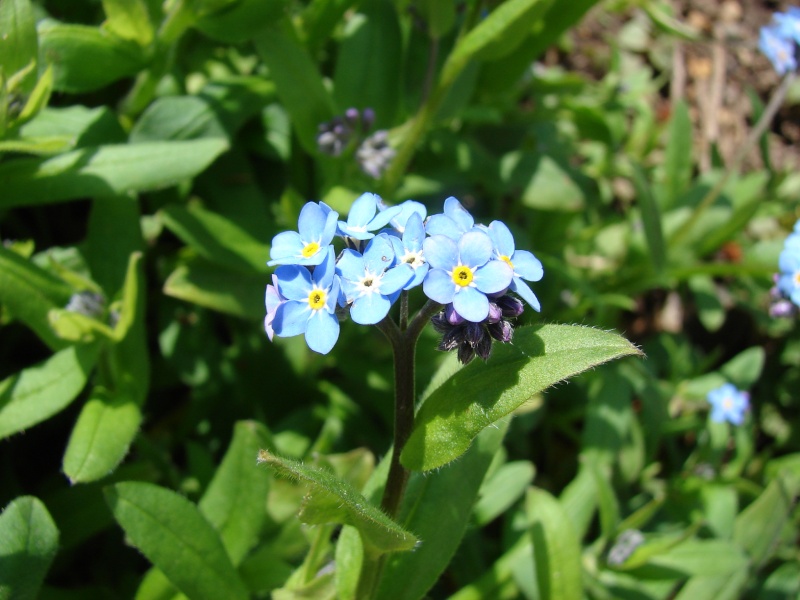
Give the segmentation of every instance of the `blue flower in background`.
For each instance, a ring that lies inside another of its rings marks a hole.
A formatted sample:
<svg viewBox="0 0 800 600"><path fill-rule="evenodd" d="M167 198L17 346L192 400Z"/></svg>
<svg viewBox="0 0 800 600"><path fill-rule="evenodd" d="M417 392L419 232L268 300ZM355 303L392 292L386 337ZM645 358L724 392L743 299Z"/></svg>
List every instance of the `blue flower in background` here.
<svg viewBox="0 0 800 600"><path fill-rule="evenodd" d="M467 320L473 322L480 322L487 318L489 311L489 300L486 294L495 294L509 287L513 278L513 271L509 265L502 261L492 259L494 250L492 241L485 232L477 230L464 233L457 242L445 235L434 235L424 240L423 251L430 268L423 282L423 290L429 298L442 304L448 304L452 302L457 313Z"/></svg>
<svg viewBox="0 0 800 600"><path fill-rule="evenodd" d="M472 216L461 204L455 197L448 197L444 203L444 213L433 215L429 218L426 224L426 232L430 235L444 235L456 241L458 241L464 233L475 229L474 220Z"/></svg>
<svg viewBox="0 0 800 600"><path fill-rule="evenodd" d="M279 301L271 322L275 335L286 337L305 334L305 340L310 349L322 354L327 354L333 347L338 339L340 327L335 311L339 294L339 279L335 272L335 261L333 247L328 247L322 261L312 272L303 265L286 265L276 268L275 277L277 281L276 292L286 301ZM270 300L268 291L267 304L275 299Z"/></svg>
<svg viewBox="0 0 800 600"><path fill-rule="evenodd" d="M397 262L410 265L414 270L414 277L405 285L404 289L408 290L421 284L429 269L429 265L424 258L423 245L426 236L422 218L417 211L411 213L403 227L402 237L390 236Z"/></svg>
<svg viewBox="0 0 800 600"><path fill-rule="evenodd" d="M342 282L342 290L347 302L351 304L350 315L354 322L365 325L376 324L384 318L400 292L414 276L414 270L411 265L404 263L397 264L390 236L380 233L368 243L363 254L351 249L345 249L338 260L337 269Z"/></svg>
<svg viewBox="0 0 800 600"><path fill-rule="evenodd" d="M710 418L715 422L721 423L726 421L735 425L741 425L744 420L745 414L749 409L750 405L748 392L738 390L734 385L727 383L707 393L707 399L712 407Z"/></svg>
<svg viewBox="0 0 800 600"><path fill-rule="evenodd" d="M523 280L538 281L543 277L543 268L541 263L530 251L516 250L513 236L507 226L499 221L494 221L488 226L489 234L493 242L497 258L507 263L513 269L513 278L509 289L519 295L536 311L541 311L540 303L531 289Z"/></svg>
<svg viewBox="0 0 800 600"><path fill-rule="evenodd" d="M792 8L786 13L776 13L773 17L773 23L761 28L759 35L759 48L768 58L779 75L783 75L788 72L797 70L797 45L800 41L800 9Z"/></svg>
<svg viewBox="0 0 800 600"><path fill-rule="evenodd" d="M795 226L795 232L789 235L784 243L784 247L779 257L779 268L780 272L777 279L776 286L780 293L800 308L800 226L800 221Z"/></svg>
<svg viewBox="0 0 800 600"><path fill-rule="evenodd" d="M288 231L280 233L273 238L268 265L300 265L313 266L318 265L325 259L329 247L336 232L338 214L322 202L318 204L309 201L301 210L298 221L298 232Z"/></svg>
<svg viewBox="0 0 800 600"><path fill-rule="evenodd" d="M338 221L338 233L343 237L362 241L370 239L375 236L373 232L386 226L402 209L398 206L390 207L378 212L380 197L372 193L365 193L358 197L351 206L346 222Z"/></svg>

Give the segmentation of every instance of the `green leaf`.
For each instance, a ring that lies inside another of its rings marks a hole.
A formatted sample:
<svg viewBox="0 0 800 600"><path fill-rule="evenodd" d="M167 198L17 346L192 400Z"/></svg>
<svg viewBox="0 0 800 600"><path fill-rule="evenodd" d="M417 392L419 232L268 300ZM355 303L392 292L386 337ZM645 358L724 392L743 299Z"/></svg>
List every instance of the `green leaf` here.
<svg viewBox="0 0 800 600"><path fill-rule="evenodd" d="M750 573L748 569L741 569L737 571L732 571L723 575L698 575L690 578L680 589L678 595L674 596L675 600L739 600L745 590L749 585ZM758 596L764 600L770 596Z"/></svg>
<svg viewBox="0 0 800 600"><path fill-rule="evenodd" d="M262 275L253 275L220 267L201 259L193 259L179 266L168 277L164 284L163 290L166 295L246 319L263 319L265 312L263 295L267 279Z"/></svg>
<svg viewBox="0 0 800 600"><path fill-rule="evenodd" d="M373 108L376 116L376 128L393 126L399 102L401 79L397 76L401 71L402 45L401 33L394 5L383 0L368 0L361 3L361 10L347 21L343 39L340 45L334 76L334 94L339 108Z"/></svg>
<svg viewBox="0 0 800 600"><path fill-rule="evenodd" d="M755 385L762 373L765 362L765 352L763 347L759 346L753 346L741 352L724 364L719 370L727 379L737 387L744 390L749 389Z"/></svg>
<svg viewBox="0 0 800 600"><path fill-rule="evenodd" d="M581 600L583 596L581 569L581 552L580 541L565 510L557 499L543 489L533 488L528 491L526 499L526 512L530 525L530 532L534 553L534 563L537 580L542 600Z"/></svg>
<svg viewBox="0 0 800 600"><path fill-rule="evenodd" d="M515 410L551 385L605 362L628 355L641 355L640 351L619 335L580 326L560 325L545 325L516 329L513 344L496 344L492 356L487 363L474 361L457 372L429 395L417 414L415 426L401 456L401 463L413 470L428 471L450 462L465 452L473 439L479 432Z"/></svg>
<svg viewBox="0 0 800 600"><path fill-rule="evenodd" d="M522 191L516 193L524 205L530 208L541 210L566 211L572 212L582 210L585 204L585 193L577 180L580 175L554 157L534 153L513 151L502 157L500 167L502 180L509 188Z"/></svg>
<svg viewBox="0 0 800 600"><path fill-rule="evenodd" d="M34 600L39 597L39 589L58 549L59 533L56 525L42 502L31 495L15 498L0 514L0 598L19 600Z"/></svg>
<svg viewBox="0 0 800 600"><path fill-rule="evenodd" d="M194 600L215 600L220 598L247 600L249 594L230 561L218 535L192 502L172 491L149 483L133 482L123 482L105 488L106 500L115 518L124 530L129 541L166 575L175 587Z"/></svg>
<svg viewBox="0 0 800 600"><path fill-rule="evenodd" d="M400 511L399 520L407 528L415 532L422 542L414 552L391 555L386 565L377 596L383 600L417 600L423 597L439 578L451 561L465 533L476 497L494 457L500 448L507 429L507 421L480 433L472 446L461 459L432 473L412 473Z"/></svg>
<svg viewBox="0 0 800 600"><path fill-rule="evenodd" d="M193 25L212 39L233 44L239 44L250 40L262 33L265 28L277 20L282 14L287 4L286 0L240 0L230 6L212 14L203 16Z"/></svg>
<svg viewBox="0 0 800 600"><path fill-rule="evenodd" d="M112 196L163 188L193 177L200 173L218 156L227 149L227 143L217 138L187 141L166 141L127 145L112 145L82 149L48 159L21 159L0 163L0 186L4 190L0 201L0 208L33 205L96 196Z"/></svg>
<svg viewBox="0 0 800 600"><path fill-rule="evenodd" d="M692 158L693 150L693 144L692 125L687 104L681 100L673 105L672 115L669 126L664 165L664 184L661 208L667 210L678 205L680 199L688 189L692 174L693 164Z"/></svg>
<svg viewBox="0 0 800 600"><path fill-rule="evenodd" d="M780 536L783 528L789 519L793 504L792 498L793 494L787 489L784 478L778 478L771 481L761 495L741 512L737 517L734 524L733 540L748 553L756 569L764 564L774 552L776 543ZM795 489L793 493L799 491Z"/></svg>
<svg viewBox="0 0 800 600"><path fill-rule="evenodd" d="M142 414L138 402L123 391L112 391L99 387L93 390L90 398L84 406L71 433L63 459L63 471L73 484L98 480L113 472L126 455L129 447L138 431L142 418Z"/></svg>
<svg viewBox="0 0 800 600"><path fill-rule="evenodd" d="M240 421L235 424L233 438L222 461L198 506L201 512L219 533L231 561L236 567L258 542L262 524L266 518L265 499L269 490L269 478L266 473L255 468L253 460L260 448L272 442L270 433L264 426L254 421Z"/></svg>
<svg viewBox="0 0 800 600"><path fill-rule="evenodd" d="M442 2L438 0L422 0L418 5L418 9L422 15L427 25L428 33L432 39L439 39L445 35L453 28L456 18L456 4L448 2Z"/></svg>
<svg viewBox="0 0 800 600"><path fill-rule="evenodd" d="M310 153L317 153L316 139L319 124L330 120L334 113L333 104L315 64L306 51L294 37L290 24L285 23L280 26L271 26L255 40L257 50L269 69L270 78L274 81L279 98L288 111L303 147Z"/></svg>
<svg viewBox="0 0 800 600"><path fill-rule="evenodd" d="M683 542L662 553L650 557L646 564L635 571L637 573L654 575L659 572L661 577L681 577L699 575L707 576L722 575L728 575L742 570L746 571L749 566L749 560L740 548L728 541L691 539Z"/></svg>
<svg viewBox="0 0 800 600"><path fill-rule="evenodd" d="M65 306L69 300L72 290L62 281L10 250L0 245L0 303L16 318L32 329L43 342L53 349L62 348L67 344L57 336L50 326L48 315L51 310Z"/></svg>
<svg viewBox="0 0 800 600"><path fill-rule="evenodd" d="M52 65L54 69L53 90L71 93L83 93L96 90L125 77L133 76L145 66L145 59L141 48L138 44L124 40L95 27L82 25L62 24L51 21L42 21L39 27L40 53L46 63Z"/></svg>
<svg viewBox="0 0 800 600"><path fill-rule="evenodd" d="M103 8L107 18L104 27L121 39L132 41L141 46L149 46L153 40L154 34L153 26L150 21L147 6L143 0L102 0Z"/></svg>
<svg viewBox="0 0 800 600"><path fill-rule="evenodd" d="M37 61L37 35L34 14L30 0L3 0L0 4L0 56L0 71L3 79L7 80L14 75ZM23 92L31 91L37 78L35 68L24 77L21 88Z"/></svg>
<svg viewBox="0 0 800 600"><path fill-rule="evenodd" d="M376 553L392 552L413 549L418 542L417 538L393 521L350 485L337 477L330 471L291 460L277 457L265 450L260 450L258 457L259 463L267 463L280 476L310 484L311 490L304 500L299 516L301 521L311 524L337 523L350 525L358 530L366 547Z"/></svg>
<svg viewBox="0 0 800 600"><path fill-rule="evenodd" d="M640 165L632 164L633 182L637 193L637 197L644 227L645 235L652 263L657 273L663 272L666 261L666 248L661 220L661 214L650 185Z"/></svg>
<svg viewBox="0 0 800 600"><path fill-rule="evenodd" d="M532 483L535 473L535 466L530 461L513 461L503 465L484 482L480 490L480 496L473 510L476 523L481 526L486 524L498 517L523 495L528 486Z"/></svg>
<svg viewBox="0 0 800 600"><path fill-rule="evenodd" d="M62 410L74 400L84 387L98 356L98 345L69 347L55 354L45 361L0 381L0 440L41 422Z"/></svg>
<svg viewBox="0 0 800 600"><path fill-rule="evenodd" d="M137 121L130 133L130 143L137 143L170 140L188 140L206 138L220 138L227 139L228 135L219 119L217 112L209 101L197 96L171 96L157 99L149 106Z"/></svg>
<svg viewBox="0 0 800 600"><path fill-rule="evenodd" d="M205 258L218 265L252 274L268 272L269 246L255 239L251 235L231 221L218 214L193 205L186 207L174 204L166 207L160 212L166 227Z"/></svg>

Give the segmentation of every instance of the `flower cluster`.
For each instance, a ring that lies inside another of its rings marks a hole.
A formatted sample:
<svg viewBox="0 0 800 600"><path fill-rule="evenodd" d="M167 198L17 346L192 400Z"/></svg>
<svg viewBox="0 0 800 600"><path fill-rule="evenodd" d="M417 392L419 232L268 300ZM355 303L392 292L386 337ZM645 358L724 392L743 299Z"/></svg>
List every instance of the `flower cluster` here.
<svg viewBox="0 0 800 600"><path fill-rule="evenodd" d="M457 349L461 362L468 362L476 355L487 360L493 340L508 342L513 336L513 321L524 309L517 295L538 311L541 305L526 281L538 281L544 275L541 263L529 251L517 250L511 233L504 223L495 220L488 226L478 225L457 199L450 197L444 203L444 213L428 217L425 205L410 200L393 207L386 206L376 194L366 193L355 200L345 221L323 202L306 204L299 215L298 230L279 233L272 241L269 266L278 266L266 291L265 329L270 338L304 334L309 348L325 355L338 340L340 318L348 314L355 323L367 325L381 323L402 292L420 286L430 300L443 308L431 321L443 337L440 350ZM343 248L336 256L333 239L341 239Z"/></svg>
<svg viewBox="0 0 800 600"><path fill-rule="evenodd" d="M750 396L748 392L738 390L733 384L727 383L707 393L707 400L712 405L711 420L718 423L727 422L736 425L742 425L746 413L750 407Z"/></svg>
<svg viewBox="0 0 800 600"><path fill-rule="evenodd" d="M770 309L770 315L778 317L790 317L796 315L800 306L800 220L794 225L794 230L785 241L783 249L779 257L779 272L775 277L775 284L770 293L772 301Z"/></svg>
<svg viewBox="0 0 800 600"><path fill-rule="evenodd" d="M384 130L375 131L372 135L365 137L372 127L375 120L374 110L367 108L361 111L355 108L349 108L343 116L338 116L328 122L320 124L317 139L317 145L320 152L331 156L338 157L349 151L352 145L357 145L355 152L355 158L364 173L375 179L379 178L388 167L397 152L388 144L388 133Z"/></svg>
<svg viewBox="0 0 800 600"><path fill-rule="evenodd" d="M800 8L790 7L786 13L775 13L771 24L760 28L759 47L771 62L776 71L780 75L796 71L798 67L798 50L800 43Z"/></svg>

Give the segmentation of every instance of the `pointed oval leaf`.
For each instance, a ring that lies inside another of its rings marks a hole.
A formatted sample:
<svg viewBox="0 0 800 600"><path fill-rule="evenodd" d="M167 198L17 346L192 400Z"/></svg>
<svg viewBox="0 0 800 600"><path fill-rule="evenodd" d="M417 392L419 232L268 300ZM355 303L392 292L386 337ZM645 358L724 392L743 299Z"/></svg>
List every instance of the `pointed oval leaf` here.
<svg viewBox="0 0 800 600"><path fill-rule="evenodd" d="M227 148L227 141L220 139L202 139L187 141L164 141L130 145L124 144L85 148L47 159L29 158L7 161L0 164L0 187L4 190L0 200L0 208L57 202L93 196L114 196L166 187L196 176Z"/></svg>
<svg viewBox="0 0 800 600"><path fill-rule="evenodd" d="M30 496L15 498L0 514L0 598L11 598L19 600L36 600L42 582L58 549L59 532L44 504L37 498Z"/></svg>
<svg viewBox="0 0 800 600"><path fill-rule="evenodd" d="M168 577L172 584L187 596L196 600L212 600L223 598L234 600L248 600L249 594L226 553L219 536L193 503L172 491L153 484L140 482L122 482L104 489L106 500L115 518L124 530L128 539L157 567Z"/></svg>
<svg viewBox="0 0 800 600"><path fill-rule="evenodd" d="M516 329L513 343L505 345L498 344L488 362L473 361L455 373L429 395L418 412L414 429L401 455L401 463L413 470L428 471L450 462L465 452L478 433L512 412L551 385L605 362L624 356L641 354L637 348L617 334L580 326L562 325L545 325Z"/></svg>
<svg viewBox="0 0 800 600"><path fill-rule="evenodd" d="M142 419L141 411L136 401L124 392L114 392L101 388L96 388L91 397L84 406L72 431L63 460L63 470L72 483L82 483L98 480L112 472L124 458L130 445L137 433Z"/></svg>
<svg viewBox="0 0 800 600"><path fill-rule="evenodd" d="M37 36L34 13L30 0L4 0L0 5L0 61L3 68L5 79L9 78L37 60ZM31 70L25 77L23 89L28 92L35 82L35 70Z"/></svg>
<svg viewBox="0 0 800 600"><path fill-rule="evenodd" d="M413 549L418 541L416 537L398 525L377 507L372 504L359 492L349 484L335 476L331 471L307 465L297 461L278 457L265 450L261 450L258 455L258 462L267 464L280 476L310 484L311 490L305 500L299 516L302 521L311 524L338 523L350 525L358 529L366 546L376 553L400 551Z"/></svg>
<svg viewBox="0 0 800 600"><path fill-rule="evenodd" d="M55 354L45 361L0 381L0 439L42 422L63 409L73 401L84 387L98 356L98 345L70 347Z"/></svg>

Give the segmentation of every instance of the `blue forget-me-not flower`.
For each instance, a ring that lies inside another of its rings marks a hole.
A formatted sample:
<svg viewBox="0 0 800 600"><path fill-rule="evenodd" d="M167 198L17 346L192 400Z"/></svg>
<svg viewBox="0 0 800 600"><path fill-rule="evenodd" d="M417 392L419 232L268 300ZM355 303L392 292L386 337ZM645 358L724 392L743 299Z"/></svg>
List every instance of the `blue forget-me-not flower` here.
<svg viewBox="0 0 800 600"><path fill-rule="evenodd" d="M800 307L800 220L795 224L794 232L789 235L786 240L782 251L779 257L779 272L776 283L776 287L780 293L798 307Z"/></svg>
<svg viewBox="0 0 800 600"><path fill-rule="evenodd" d="M707 400L712 405L712 409L710 417L712 421L721 423L726 421L735 425L741 425L750 406L750 396L748 392L738 390L733 384L726 383L721 386L707 393Z"/></svg>
<svg viewBox="0 0 800 600"><path fill-rule="evenodd" d="M269 266L294 264L311 266L318 265L325 259L329 247L336 232L338 214L322 202L318 204L309 201L301 210L298 221L298 232L290 231L280 233L274 237L271 245Z"/></svg>
<svg viewBox="0 0 800 600"><path fill-rule="evenodd" d="M798 67L798 44L800 44L800 9L792 7L787 13L776 13L773 17L773 22L761 28L759 35L759 47L771 62L776 71L780 75L796 71Z"/></svg>
<svg viewBox="0 0 800 600"><path fill-rule="evenodd" d="M493 221L488 228L498 258L508 264L513 269L513 278L509 289L517 294L535 310L540 311L540 303L531 289L523 280L538 281L543 277L543 268L541 263L531 252L523 250L516 250L513 236L507 226L499 221Z"/></svg>
<svg viewBox="0 0 800 600"><path fill-rule="evenodd" d="M343 237L361 241L367 240L374 237L374 232L386 226L402 209L398 206L387 208L378 212L380 198L374 193L365 193L358 197L351 207L347 221L338 221L338 234Z"/></svg>

